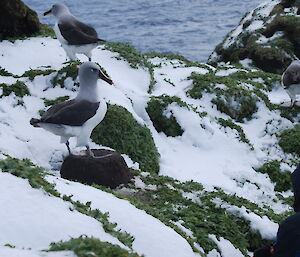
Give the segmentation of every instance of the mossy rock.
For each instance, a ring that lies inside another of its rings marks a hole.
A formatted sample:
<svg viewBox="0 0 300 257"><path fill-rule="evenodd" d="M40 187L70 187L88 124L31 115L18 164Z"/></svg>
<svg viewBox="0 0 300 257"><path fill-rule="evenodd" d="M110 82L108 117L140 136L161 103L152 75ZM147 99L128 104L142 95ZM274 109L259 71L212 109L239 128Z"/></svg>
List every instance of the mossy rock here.
<svg viewBox="0 0 300 257"><path fill-rule="evenodd" d="M279 144L283 150L284 152L291 153L295 153L299 155L300 155L300 126L298 125L297 124L294 128L283 131L279 136Z"/></svg>
<svg viewBox="0 0 300 257"><path fill-rule="evenodd" d="M280 164L281 163L277 160L273 160L275 161L269 161L263 164L260 168L256 169L256 171L262 173L266 174L270 177L271 181L275 183L275 190L281 192L285 191L292 190L291 173L287 171L281 171Z"/></svg>
<svg viewBox="0 0 300 257"><path fill-rule="evenodd" d="M234 34L238 31L234 30L227 35L223 42L218 45L209 59L208 63L215 65L220 62L224 62L237 63L241 60L248 59L252 60L252 65L265 71L274 73L281 74L294 59L300 59L300 18L294 14L294 8L299 8L299 1L292 1L286 0L274 6L269 16L262 16L259 12L262 7L258 8L253 11L253 15L249 20L249 16L245 16L240 22L238 26L242 25L243 30L236 38ZM264 25L264 26L255 30L248 30L248 28L253 22L261 21ZM265 5L272 5L271 1ZM288 6L290 10L285 9Z"/></svg>
<svg viewBox="0 0 300 257"><path fill-rule="evenodd" d="M33 11L20 0L2 0L0 3L0 40L7 39L7 38L23 36L28 36L32 35L40 30L41 26L36 12Z"/></svg>
<svg viewBox="0 0 300 257"><path fill-rule="evenodd" d="M150 172L159 173L159 154L152 137L150 130L145 126L140 125L134 118L131 113L121 106L108 104L108 109L104 119L94 130L91 137L93 141L99 144L111 147L112 148L121 153L125 153L133 160L139 163L141 170Z"/></svg>
<svg viewBox="0 0 300 257"><path fill-rule="evenodd" d="M182 106L185 104L186 105L180 98L176 97L172 97L165 95L161 95L163 96L155 97L151 97L150 101L148 103L146 110L155 128L158 132L164 132L167 136L171 136L173 137L182 135L184 131L183 130L176 120L176 119L171 112L170 117L165 117L164 112L168 105L175 102Z"/></svg>

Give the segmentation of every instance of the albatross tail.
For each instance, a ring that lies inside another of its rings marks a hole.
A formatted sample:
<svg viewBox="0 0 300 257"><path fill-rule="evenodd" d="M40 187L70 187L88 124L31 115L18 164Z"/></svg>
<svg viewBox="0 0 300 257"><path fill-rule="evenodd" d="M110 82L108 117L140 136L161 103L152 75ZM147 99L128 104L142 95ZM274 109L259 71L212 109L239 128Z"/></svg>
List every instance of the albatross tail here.
<svg viewBox="0 0 300 257"><path fill-rule="evenodd" d="M30 120L30 124L34 127L40 127L39 123L40 121L40 119L33 118Z"/></svg>

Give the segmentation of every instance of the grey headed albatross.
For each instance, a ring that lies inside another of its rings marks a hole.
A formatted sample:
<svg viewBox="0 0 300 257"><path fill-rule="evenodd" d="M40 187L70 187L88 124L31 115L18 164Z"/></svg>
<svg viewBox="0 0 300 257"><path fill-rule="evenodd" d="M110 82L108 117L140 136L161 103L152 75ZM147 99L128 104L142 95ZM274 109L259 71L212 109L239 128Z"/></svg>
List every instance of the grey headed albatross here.
<svg viewBox="0 0 300 257"><path fill-rule="evenodd" d="M85 146L87 149L87 155L95 157L89 147L89 142L90 136L93 130L103 119L107 111L107 107L106 102L98 97L97 81L98 77L113 86L113 81L108 76L103 73L98 65L92 62L86 62L79 67L79 77L80 87L77 95L74 99L56 104L50 107L43 115L40 119L33 118L30 120L30 124L35 127L40 127L52 133L61 137L61 143L65 143L70 155L71 153L69 143L69 137L77 137L77 146Z"/></svg>
<svg viewBox="0 0 300 257"><path fill-rule="evenodd" d="M61 44L67 55L71 60L77 60L76 53L80 53L86 55L91 62L91 52L96 46L105 42L105 40L99 39L96 30L92 27L80 21L74 16L73 16L66 5L62 4L54 4L50 10L44 13L44 17L49 14L53 14L56 18L56 22L54 28L55 33L57 38Z"/></svg>

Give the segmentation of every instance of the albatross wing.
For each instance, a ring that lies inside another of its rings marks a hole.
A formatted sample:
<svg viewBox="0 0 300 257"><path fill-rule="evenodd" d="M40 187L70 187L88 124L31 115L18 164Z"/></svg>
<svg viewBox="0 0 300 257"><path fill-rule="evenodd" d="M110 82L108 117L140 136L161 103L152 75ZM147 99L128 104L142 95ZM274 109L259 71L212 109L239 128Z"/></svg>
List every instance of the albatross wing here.
<svg viewBox="0 0 300 257"><path fill-rule="evenodd" d="M59 21L58 24L59 29L64 39L71 45L80 45L97 43L98 41L98 36L96 30L90 26L79 21L75 18L71 16L67 16Z"/></svg>
<svg viewBox="0 0 300 257"><path fill-rule="evenodd" d="M57 104L56 104L47 110L47 111L40 120L40 122L73 126L82 126L85 122L91 118L96 114L99 107L100 102L93 103L85 100L74 100L76 99Z"/></svg>

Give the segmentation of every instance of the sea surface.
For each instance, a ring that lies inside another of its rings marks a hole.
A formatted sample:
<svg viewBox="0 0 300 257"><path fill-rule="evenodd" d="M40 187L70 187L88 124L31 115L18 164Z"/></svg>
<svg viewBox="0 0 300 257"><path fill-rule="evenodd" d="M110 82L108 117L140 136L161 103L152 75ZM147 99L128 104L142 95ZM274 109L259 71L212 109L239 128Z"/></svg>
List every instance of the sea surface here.
<svg viewBox="0 0 300 257"><path fill-rule="evenodd" d="M37 0L25 0L23 1L39 14L41 22L53 26L55 21L53 16L45 17L41 14L50 9L52 5L58 2L64 3L70 8L71 12L81 20L93 26L97 31L100 38L111 41L128 42L143 52L155 51L165 53L177 53L183 55L191 60L205 62L210 54L214 49L216 45L222 41L227 33L231 31L239 22L246 12L250 11L265 0L246 0L242 1L232 0L126 0L113 1L109 0L79 0L67 1L49 0L45 1Z"/></svg>

